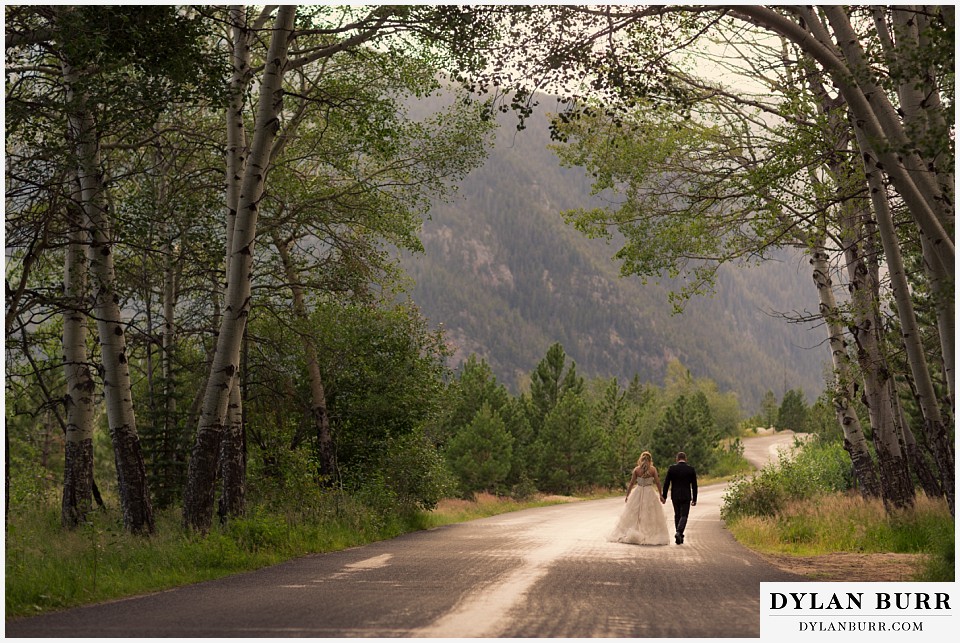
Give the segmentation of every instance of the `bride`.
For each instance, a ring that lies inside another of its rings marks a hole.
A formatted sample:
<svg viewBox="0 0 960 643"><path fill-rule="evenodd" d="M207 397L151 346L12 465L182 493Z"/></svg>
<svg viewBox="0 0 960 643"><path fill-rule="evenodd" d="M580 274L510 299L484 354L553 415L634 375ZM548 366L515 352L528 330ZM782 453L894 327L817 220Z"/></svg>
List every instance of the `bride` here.
<svg viewBox="0 0 960 643"><path fill-rule="evenodd" d="M607 541L645 545L666 545L669 541L669 532L660 497L661 489L660 479L649 452L643 451L632 473L625 501L626 505L613 532L607 537Z"/></svg>

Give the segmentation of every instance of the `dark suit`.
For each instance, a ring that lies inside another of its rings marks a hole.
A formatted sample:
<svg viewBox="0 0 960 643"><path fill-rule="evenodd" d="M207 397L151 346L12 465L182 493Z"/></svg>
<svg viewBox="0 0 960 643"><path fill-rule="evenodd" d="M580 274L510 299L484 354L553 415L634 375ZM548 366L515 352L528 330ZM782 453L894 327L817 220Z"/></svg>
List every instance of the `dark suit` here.
<svg viewBox="0 0 960 643"><path fill-rule="evenodd" d="M688 518L691 502L696 503L697 497L697 478L695 469L684 461L679 461L669 467L662 488L662 498L666 499L669 490L675 513L675 525L678 542L682 542L683 534Z"/></svg>

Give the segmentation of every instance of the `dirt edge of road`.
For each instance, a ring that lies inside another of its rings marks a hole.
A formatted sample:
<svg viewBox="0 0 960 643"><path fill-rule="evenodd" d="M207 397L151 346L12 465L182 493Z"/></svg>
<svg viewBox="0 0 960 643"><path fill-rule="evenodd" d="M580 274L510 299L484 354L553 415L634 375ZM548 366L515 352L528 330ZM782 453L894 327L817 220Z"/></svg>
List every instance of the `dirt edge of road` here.
<svg viewBox="0 0 960 643"><path fill-rule="evenodd" d="M925 554L881 553L862 554L854 553L837 553L814 556L798 556L757 552L763 559L782 570L809 578L816 581L867 582L903 582L912 581L927 559Z"/></svg>

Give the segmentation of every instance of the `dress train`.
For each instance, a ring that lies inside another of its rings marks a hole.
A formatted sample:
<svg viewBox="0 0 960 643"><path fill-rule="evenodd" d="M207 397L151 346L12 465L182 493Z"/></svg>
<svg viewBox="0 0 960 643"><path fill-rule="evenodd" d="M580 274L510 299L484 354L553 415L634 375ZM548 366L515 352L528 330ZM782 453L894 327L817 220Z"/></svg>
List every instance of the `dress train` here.
<svg viewBox="0 0 960 643"><path fill-rule="evenodd" d="M666 519L661 502L652 478L640 478L629 496L615 528L607 537L607 541L643 545L665 545L669 543L669 532Z"/></svg>

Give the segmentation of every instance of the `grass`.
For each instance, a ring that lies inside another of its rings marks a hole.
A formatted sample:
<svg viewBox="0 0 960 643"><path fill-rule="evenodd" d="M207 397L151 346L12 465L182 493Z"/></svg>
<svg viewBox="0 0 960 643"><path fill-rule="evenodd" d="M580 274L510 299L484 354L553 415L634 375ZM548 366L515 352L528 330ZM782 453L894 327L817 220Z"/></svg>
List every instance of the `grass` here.
<svg viewBox="0 0 960 643"><path fill-rule="evenodd" d="M252 570L309 554L336 551L389 538L405 533L512 511L568 501L557 497L536 497L524 502L482 494L473 501L443 501L436 511L383 516L343 496L330 496L325 503L301 514L278 514L255 508L248 517L230 522L226 527L215 526L205 537L183 531L179 509L157 512L155 536L137 538L119 528L119 519L115 512L95 512L89 524L71 532L60 528L59 508L52 504L10 512L6 531L5 600L6 618L29 616L75 606L158 591Z"/></svg>
<svg viewBox="0 0 960 643"><path fill-rule="evenodd" d="M833 553L928 553L928 563L916 580L937 581L954 581L954 520L942 499L930 499L920 495L914 508L888 516L880 500L867 501L857 495L834 493L788 502L773 516L739 516L727 521L727 526L740 543L762 553L814 556Z"/></svg>

